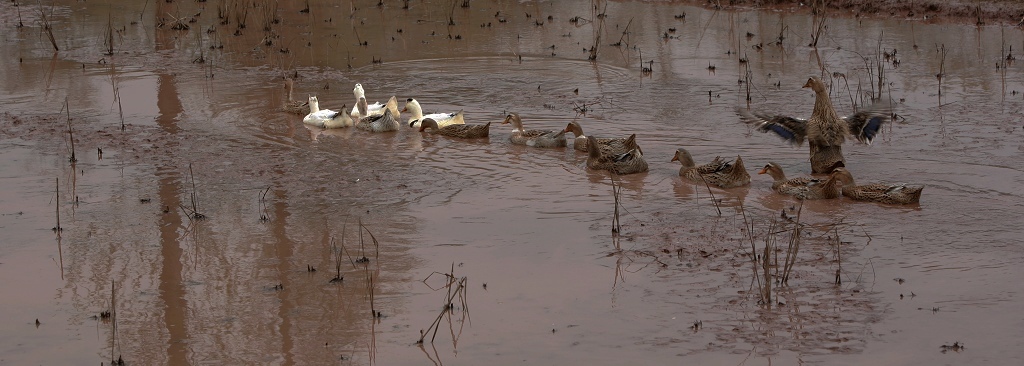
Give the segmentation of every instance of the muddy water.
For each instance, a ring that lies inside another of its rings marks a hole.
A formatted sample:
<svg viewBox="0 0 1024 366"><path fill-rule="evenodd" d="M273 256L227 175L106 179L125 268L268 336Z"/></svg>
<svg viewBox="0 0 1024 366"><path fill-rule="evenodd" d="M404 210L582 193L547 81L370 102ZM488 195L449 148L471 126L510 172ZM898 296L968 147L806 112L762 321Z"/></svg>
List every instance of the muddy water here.
<svg viewBox="0 0 1024 366"><path fill-rule="evenodd" d="M1024 49L1024 34L1012 27L972 27L919 20L832 17L816 51L809 47L813 18L788 11L712 11L675 4L609 1L603 24L585 2L473 2L465 9L447 2L395 1L317 2L279 5L268 35L263 2L248 11L246 28L219 24L218 6L233 14L233 2L94 2L44 5L60 51L56 54L41 27L39 7L2 3L2 83L0 292L3 296L0 360L13 364L108 363L112 353L136 364L618 364L622 362L725 364L1012 364L1021 363L1021 262L1024 252L1016 217L1024 213L1021 195L1024 85L1019 64L996 68L1011 48ZM792 175L807 174L806 152L741 125L733 110L747 102L746 70L751 72L751 108L808 115L814 98L801 86L809 75L846 75L832 79L832 93L841 113L872 90L866 65L873 62L881 35L881 47L900 61L886 61L884 88L900 117L870 146L848 145L849 168L861 182L902 181L926 185L920 206L892 207L841 200L805 203L799 220L809 224L789 286L776 289L772 307L759 305L744 219L754 222L759 251L773 217L796 214L798 202L771 193L767 177L755 175L750 188L711 191L680 180L670 158L677 147L686 146L700 163L716 156L743 155L749 171L776 160ZM494 124L490 139L465 142L411 132L384 134L306 128L299 117L280 112L283 74L298 75L296 96L317 95L325 108L352 106L351 85L362 82L371 100L417 98L428 111L465 110L469 123L499 122L507 111L519 112L528 128L558 129L574 118L598 137L637 133L652 171L622 178L622 236L611 237L612 179L584 168L584 156L567 149L534 150L507 144L508 127ZM468 282L466 302L457 301L431 344L415 345L445 304L444 271ZM68 164L66 98L72 119L77 163ZM381 243L360 248L357 227L360 220ZM585 61L598 31L603 32L598 63ZM346 248L338 284L332 244ZM171 30L174 19L197 15L189 30ZM108 20L114 30L114 55L104 55ZM190 219L194 194L204 220ZM654 61L650 75L640 72L641 58ZM968 346L958 352L939 349L958 341ZM117 321L97 317L113 308Z"/></svg>

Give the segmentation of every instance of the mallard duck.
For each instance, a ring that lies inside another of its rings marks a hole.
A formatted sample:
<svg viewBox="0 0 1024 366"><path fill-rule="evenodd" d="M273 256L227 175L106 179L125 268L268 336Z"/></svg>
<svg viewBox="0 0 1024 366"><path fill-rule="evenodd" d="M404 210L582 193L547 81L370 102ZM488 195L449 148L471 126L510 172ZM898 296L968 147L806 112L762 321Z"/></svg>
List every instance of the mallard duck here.
<svg viewBox="0 0 1024 366"><path fill-rule="evenodd" d="M890 204L910 204L919 202L923 186L910 186L902 183L892 184L886 184L882 183L862 185L856 185L852 175L849 171L843 168L837 168L832 173L843 185L841 194L855 200L876 202Z"/></svg>
<svg viewBox="0 0 1024 366"><path fill-rule="evenodd" d="M308 103L311 112L303 118L303 123L318 127L329 129L349 127L354 125L354 121L344 112L345 106L342 107L342 111L338 112L328 109L319 109L317 97L311 96Z"/></svg>
<svg viewBox="0 0 1024 366"><path fill-rule="evenodd" d="M851 135L860 142L870 144L883 124L889 119L888 114L882 111L879 105L869 107L850 116L841 117L837 114L829 97L825 84L818 77L810 77L803 87L812 89L815 93L815 103L810 118L802 119L788 116L754 113L741 108L738 112L745 123L752 125L762 132L774 132L785 140L797 146L801 145L805 139L808 141L812 173L819 174L827 174L837 167L845 166L845 160L842 154L841 146L845 140L845 135Z"/></svg>
<svg viewBox="0 0 1024 366"><path fill-rule="evenodd" d="M444 136L469 139L476 138L484 138L489 136L489 130L490 122L483 125L475 124L451 124L446 126L440 127L436 121L431 118L424 118L420 124L419 131L422 132L426 131L433 134L438 134Z"/></svg>
<svg viewBox="0 0 1024 366"><path fill-rule="evenodd" d="M644 172L648 171L648 165L639 148L635 148L623 153L613 155L603 154L600 149L596 138L592 136L587 136L588 142L588 152L587 167L596 170L608 170L620 175L624 175Z"/></svg>
<svg viewBox="0 0 1024 366"><path fill-rule="evenodd" d="M840 197L841 185L836 176L831 176L827 179L823 180L809 177L803 177L787 179L781 167L774 162L770 162L762 169L757 174L769 174L774 180L771 188L780 194L791 195L801 199L809 200L814 199L832 199Z"/></svg>
<svg viewBox="0 0 1024 366"><path fill-rule="evenodd" d="M300 115L309 113L309 105L308 101L295 101L293 95L294 83L293 79L285 77L284 81L286 90L286 98L282 107L282 110L286 112Z"/></svg>
<svg viewBox="0 0 1024 366"><path fill-rule="evenodd" d="M750 182L750 177L743 164L742 158L738 155L734 162L727 161L717 156L712 162L698 166L694 162L690 153L684 148L678 148L675 154L671 161L678 161L683 164L679 171L679 175L694 182L702 182L722 188L730 188L748 185Z"/></svg>
<svg viewBox="0 0 1024 366"><path fill-rule="evenodd" d="M385 109L382 115L370 116L362 118L354 125L360 129L372 132L381 132L398 131L400 125L398 121L394 118L390 109Z"/></svg>
<svg viewBox="0 0 1024 366"><path fill-rule="evenodd" d="M425 115L423 115L423 111L418 101L412 98L408 98L401 112L409 112L411 115L408 120L408 126L411 128L419 128L422 120L426 118L433 119L441 128L455 124L464 124L464 115L463 110L453 113L436 113Z"/></svg>
<svg viewBox="0 0 1024 366"><path fill-rule="evenodd" d="M599 145L599 149L605 154L614 154L626 152L635 148L639 148L635 141L636 135L632 134L631 136L622 138L602 138L596 139ZM578 151L588 152L588 143L589 139L584 134L581 125L575 121L570 121L562 133L574 133L574 137L573 148Z"/></svg>
<svg viewBox="0 0 1024 366"><path fill-rule="evenodd" d="M517 113L512 112L507 115L502 124L513 124L513 131L509 139L512 144L523 145L534 147L563 147L567 146L566 138L564 132L549 130L524 130L521 119Z"/></svg>

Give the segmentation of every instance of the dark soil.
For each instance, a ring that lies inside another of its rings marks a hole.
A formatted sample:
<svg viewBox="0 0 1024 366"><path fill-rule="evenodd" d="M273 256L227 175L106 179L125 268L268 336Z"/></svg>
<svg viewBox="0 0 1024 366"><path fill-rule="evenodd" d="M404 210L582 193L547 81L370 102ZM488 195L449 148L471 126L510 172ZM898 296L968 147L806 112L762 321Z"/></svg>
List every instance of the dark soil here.
<svg viewBox="0 0 1024 366"><path fill-rule="evenodd" d="M962 0L917 0L913 1L899 0L792 0L713 0L701 1L693 1L710 6L767 7L790 7L815 11L813 4L824 3L827 10L847 12L856 16L868 15L937 20L943 19L960 23L974 23L980 25L988 23L1002 23L1019 24L1024 23L1024 1L1014 0L997 0L977 2Z"/></svg>

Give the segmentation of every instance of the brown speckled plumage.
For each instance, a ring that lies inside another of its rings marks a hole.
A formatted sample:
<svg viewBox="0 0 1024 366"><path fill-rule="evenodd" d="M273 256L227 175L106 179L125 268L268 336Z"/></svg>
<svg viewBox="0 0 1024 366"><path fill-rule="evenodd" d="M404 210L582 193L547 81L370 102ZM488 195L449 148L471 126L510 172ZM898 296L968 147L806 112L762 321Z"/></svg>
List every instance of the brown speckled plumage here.
<svg viewBox="0 0 1024 366"><path fill-rule="evenodd" d="M838 168L833 171L832 175L836 177L839 181L843 183L842 191L842 195L855 200L875 202L889 204L911 204L919 202L923 186L912 186L904 184L887 184L881 183L862 185L856 185L852 175L849 171L843 168Z"/></svg>
<svg viewBox="0 0 1024 366"><path fill-rule="evenodd" d="M768 174L773 177L774 181L771 188L780 194L791 195L800 199L810 200L811 199L831 199L838 198L841 193L841 184L834 175L824 180L808 177L803 177L787 179L781 167L777 163L770 162L763 169L759 171L759 174Z"/></svg>
<svg viewBox="0 0 1024 366"><path fill-rule="evenodd" d="M713 161L699 166L695 164L689 152L683 148L679 148L671 161L678 161L683 165L679 171L679 175L689 180L700 183L706 181L709 185L713 185L721 188L731 188L750 184L750 176L743 164L742 158L739 156L733 161L728 161L717 156Z"/></svg>

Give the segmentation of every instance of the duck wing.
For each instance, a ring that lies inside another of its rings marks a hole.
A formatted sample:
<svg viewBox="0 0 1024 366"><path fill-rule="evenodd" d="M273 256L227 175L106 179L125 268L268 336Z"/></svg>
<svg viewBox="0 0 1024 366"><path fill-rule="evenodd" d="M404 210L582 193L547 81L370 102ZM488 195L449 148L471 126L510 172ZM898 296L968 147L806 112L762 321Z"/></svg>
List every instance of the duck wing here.
<svg viewBox="0 0 1024 366"><path fill-rule="evenodd" d="M852 115L842 117L847 124L849 133L857 139L860 143L870 144L884 123L890 118L889 113L879 108L876 104Z"/></svg>
<svg viewBox="0 0 1024 366"><path fill-rule="evenodd" d="M753 126L758 130L762 132L773 132L791 144L798 146L802 144L807 135L806 126L808 120L789 116L777 115L771 115L763 113L749 111L743 108L738 108L737 110L742 122Z"/></svg>

